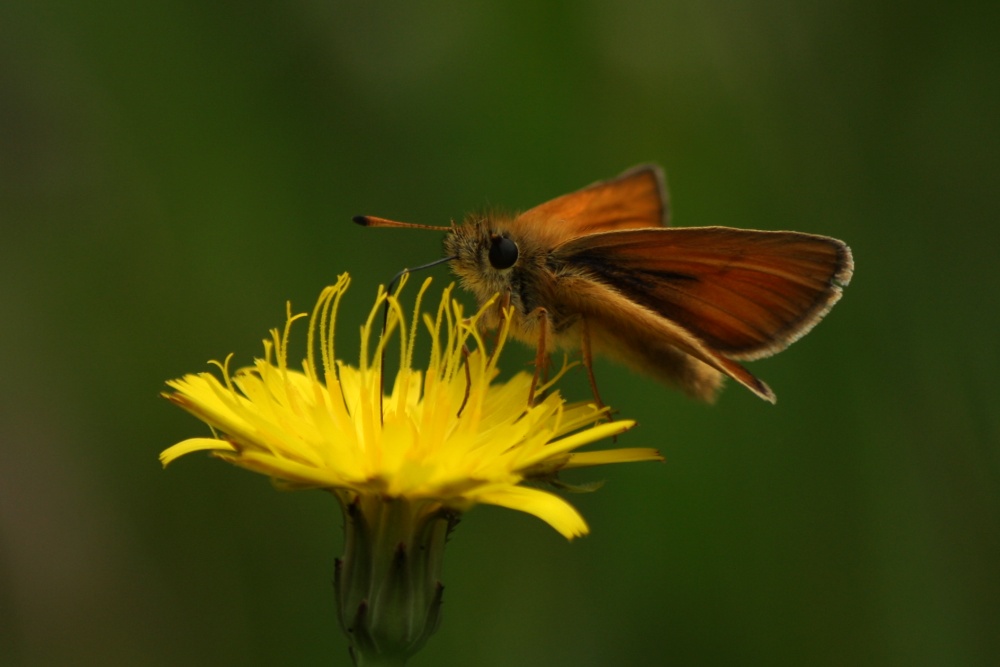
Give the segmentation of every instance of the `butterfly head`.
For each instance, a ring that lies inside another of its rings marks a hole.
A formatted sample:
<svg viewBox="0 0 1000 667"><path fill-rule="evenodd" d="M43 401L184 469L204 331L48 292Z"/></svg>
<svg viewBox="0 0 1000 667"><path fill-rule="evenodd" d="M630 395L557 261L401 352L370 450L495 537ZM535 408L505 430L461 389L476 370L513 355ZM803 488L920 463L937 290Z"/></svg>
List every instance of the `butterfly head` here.
<svg viewBox="0 0 1000 667"><path fill-rule="evenodd" d="M451 264L453 272L458 276L463 286L473 292L480 301L491 298L495 293L509 293L523 262L523 250L517 240L512 237L502 219L487 215L468 216L464 224L454 227L444 240L445 255L455 257Z"/></svg>

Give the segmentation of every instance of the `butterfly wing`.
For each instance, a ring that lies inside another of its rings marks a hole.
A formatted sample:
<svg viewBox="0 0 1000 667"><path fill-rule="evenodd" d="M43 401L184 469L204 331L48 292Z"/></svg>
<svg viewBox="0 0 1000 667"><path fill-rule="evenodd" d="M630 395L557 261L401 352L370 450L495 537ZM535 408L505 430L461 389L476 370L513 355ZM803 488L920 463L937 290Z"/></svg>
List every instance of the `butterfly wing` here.
<svg viewBox="0 0 1000 667"><path fill-rule="evenodd" d="M854 270L850 249L837 239L794 232L769 232L718 227L628 230L591 235L566 242L552 251L559 263L581 272L683 329L714 352L729 359L747 360L766 357L783 349L809 331L839 299Z"/></svg>
<svg viewBox="0 0 1000 667"><path fill-rule="evenodd" d="M668 218L668 205L664 177L661 169L654 165L642 165L631 169L613 179L596 183L575 192L561 196L533 208L519 215L515 222L535 229L544 228L561 241L597 233L626 229L656 228L666 226Z"/></svg>
<svg viewBox="0 0 1000 667"><path fill-rule="evenodd" d="M582 275L565 277L561 282L564 306L585 319L593 348L600 353L616 358L639 371L676 386L695 398L712 402L721 387L723 374L729 376L765 400L775 403L775 395L768 386L735 361L726 358L678 324L622 296L612 286Z"/></svg>

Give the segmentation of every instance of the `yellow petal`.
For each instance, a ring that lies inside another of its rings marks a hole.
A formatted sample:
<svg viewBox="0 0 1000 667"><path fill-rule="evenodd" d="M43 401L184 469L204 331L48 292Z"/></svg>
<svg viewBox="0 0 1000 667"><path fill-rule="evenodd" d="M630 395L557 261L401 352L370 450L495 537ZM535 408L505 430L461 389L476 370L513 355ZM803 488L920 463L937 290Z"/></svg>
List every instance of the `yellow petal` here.
<svg viewBox="0 0 1000 667"><path fill-rule="evenodd" d="M657 450L649 448L624 448L619 449L584 452L576 452L569 454L569 460L563 467L564 469L586 467L614 463L649 461L664 461L663 457Z"/></svg>
<svg viewBox="0 0 1000 667"><path fill-rule="evenodd" d="M221 454L220 457L236 465L271 477L285 480L304 487L317 487L321 488L346 486L351 482L358 484L358 480L347 480L333 470L306 465L287 459L280 458L266 453L247 451L235 456Z"/></svg>
<svg viewBox="0 0 1000 667"><path fill-rule="evenodd" d="M551 493L537 489L518 486L505 486L477 493L475 499L479 502L492 504L532 514L543 520L568 539L586 535L589 531L586 522L573 506L561 498Z"/></svg>
<svg viewBox="0 0 1000 667"><path fill-rule="evenodd" d="M609 437L621 434L634 426L635 422L631 420L619 420L605 423L552 442L534 452L532 456L527 456L520 461L520 465L527 468L547 459L570 451L586 444Z"/></svg>
<svg viewBox="0 0 1000 667"><path fill-rule="evenodd" d="M213 438L191 438L176 444L168 448L161 453L159 458L164 467L183 455L196 451L213 450L218 450L231 452L235 452L236 448L230 443L226 441Z"/></svg>

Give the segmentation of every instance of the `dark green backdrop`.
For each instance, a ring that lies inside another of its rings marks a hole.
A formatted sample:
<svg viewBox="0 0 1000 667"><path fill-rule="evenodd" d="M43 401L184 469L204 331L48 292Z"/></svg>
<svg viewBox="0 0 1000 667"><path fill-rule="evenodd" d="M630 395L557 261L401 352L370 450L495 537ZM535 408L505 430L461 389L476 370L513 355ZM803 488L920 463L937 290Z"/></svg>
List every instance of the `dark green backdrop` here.
<svg viewBox="0 0 1000 667"><path fill-rule="evenodd" d="M619 444L659 447L668 462L620 467L574 478L607 480L600 492L573 498L590 522L593 535L569 544L533 517L481 507L467 516L448 547L444 625L413 665L996 665L1000 660L1000 475L998 211L998 5L993 2L561 2L348 4L320 1L213 3L190 0L71 2L13 0L0 5L0 430L0 663L7 665L184 665L348 664L329 585L341 544L339 511L325 493L276 494L264 479L197 456L161 471L158 451L205 428L158 397L163 382L235 351L238 364L258 354L267 329L282 322L286 298L303 310L340 271L356 276L345 307L342 352L355 355L356 331L376 285L401 268L438 257L440 240L431 233L360 229L348 221L360 212L440 225L484 204L524 208L646 160L663 163L671 186L675 224L802 230L844 238L854 249L858 271L842 302L816 331L783 355L751 365L780 396L773 407L732 386L714 407L700 406L611 364L597 365L606 399L641 424ZM589 395L578 373L564 385L571 396Z"/></svg>

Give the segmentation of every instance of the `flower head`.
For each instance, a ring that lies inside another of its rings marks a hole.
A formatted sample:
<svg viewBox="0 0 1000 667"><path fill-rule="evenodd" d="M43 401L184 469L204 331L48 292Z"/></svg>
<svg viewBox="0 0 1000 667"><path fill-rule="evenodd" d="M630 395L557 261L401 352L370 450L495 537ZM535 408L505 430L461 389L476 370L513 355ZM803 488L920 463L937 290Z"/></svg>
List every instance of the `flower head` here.
<svg viewBox="0 0 1000 667"><path fill-rule="evenodd" d="M334 345L337 308L350 280L346 274L323 291L308 321L308 350L301 371L288 367L288 347L294 321L307 316L289 314L285 327L264 341L264 355L251 367L230 371L228 361L218 364L222 379L211 373L197 373L167 383L174 390L165 397L210 425L218 437L186 439L160 454L164 465L187 453L206 449L221 459L271 477L282 489L321 488L334 491L344 503L367 497L407 500L431 513L443 510L462 512L481 502L535 514L569 539L587 533L587 524L570 504L550 491L521 485L526 479L552 479L560 470L618 462L661 460L656 451L639 447L577 453L579 447L624 432L635 423L626 419L601 423L607 412L591 403L567 403L548 383L546 397L528 405L532 374L521 371L505 382L496 382L498 358L508 332L502 328L493 354L487 354L476 325L485 308L468 320L446 288L435 315L421 318L430 335L431 351L426 372L413 368L414 343L420 326L420 303L430 281L424 282L409 326L398 299L381 291L362 330L361 354L357 367L338 362ZM383 395L382 358L395 337L401 362L388 394ZM373 346L380 307L389 305L385 332Z"/></svg>

